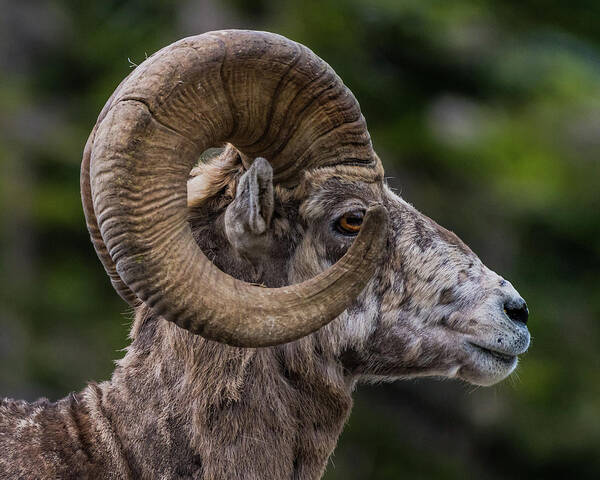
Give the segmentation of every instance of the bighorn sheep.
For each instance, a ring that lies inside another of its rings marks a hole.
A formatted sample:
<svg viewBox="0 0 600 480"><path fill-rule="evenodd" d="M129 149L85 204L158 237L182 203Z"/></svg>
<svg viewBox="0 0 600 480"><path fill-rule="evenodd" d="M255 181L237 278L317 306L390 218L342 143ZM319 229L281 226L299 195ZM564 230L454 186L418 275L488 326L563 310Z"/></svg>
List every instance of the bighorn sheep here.
<svg viewBox="0 0 600 480"><path fill-rule="evenodd" d="M0 477L5 478L92 478L313 479L321 476L352 405L351 393L358 381L431 376L457 378L485 386L508 377L529 345L526 304L509 282L487 268L459 238L420 213L388 189L357 101L330 67L307 48L275 34L246 31L218 31L180 40L150 57L123 81L104 107L86 145L82 166L82 200L93 244L117 292L137 310L129 347L109 382L94 384L53 404L44 399L32 404L4 399L0 405ZM227 144L220 155L190 171L207 148Z"/></svg>

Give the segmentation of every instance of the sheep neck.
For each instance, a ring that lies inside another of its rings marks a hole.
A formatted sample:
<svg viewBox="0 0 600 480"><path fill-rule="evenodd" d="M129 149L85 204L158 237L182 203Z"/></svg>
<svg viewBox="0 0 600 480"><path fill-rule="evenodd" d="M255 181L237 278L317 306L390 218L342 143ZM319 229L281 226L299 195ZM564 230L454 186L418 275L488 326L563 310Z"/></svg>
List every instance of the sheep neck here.
<svg viewBox="0 0 600 480"><path fill-rule="evenodd" d="M344 376L341 365L312 352L309 342L259 350L239 349L225 346L194 336L143 311L138 317L133 333L134 339L125 357L120 361L111 381L101 385L103 410L122 446L122 452L134 476L160 478L214 478L245 479L320 478L351 408L351 382Z"/></svg>

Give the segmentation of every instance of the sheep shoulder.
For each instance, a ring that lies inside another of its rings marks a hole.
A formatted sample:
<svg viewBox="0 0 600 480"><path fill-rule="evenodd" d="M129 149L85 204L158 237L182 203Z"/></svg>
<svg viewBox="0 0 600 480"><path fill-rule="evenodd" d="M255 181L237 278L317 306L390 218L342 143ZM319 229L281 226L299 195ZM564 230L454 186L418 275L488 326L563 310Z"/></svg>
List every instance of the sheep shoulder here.
<svg viewBox="0 0 600 480"><path fill-rule="evenodd" d="M86 479L98 478L117 479L130 477L118 445L107 426L107 421L101 410L99 400L99 386L91 384L82 393L72 394L56 402L41 399L31 403L6 399L0 399L0 479L37 478ZM112 472L107 478L106 472Z"/></svg>

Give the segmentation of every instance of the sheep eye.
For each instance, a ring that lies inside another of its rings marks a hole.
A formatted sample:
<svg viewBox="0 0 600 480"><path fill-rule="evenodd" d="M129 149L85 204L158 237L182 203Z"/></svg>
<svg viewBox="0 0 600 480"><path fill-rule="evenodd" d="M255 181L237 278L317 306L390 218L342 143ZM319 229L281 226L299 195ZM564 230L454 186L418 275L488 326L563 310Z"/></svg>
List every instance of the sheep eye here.
<svg viewBox="0 0 600 480"><path fill-rule="evenodd" d="M355 211L351 212L347 212L336 221L336 229L341 233L345 235L357 235L362 225L364 215L364 211Z"/></svg>

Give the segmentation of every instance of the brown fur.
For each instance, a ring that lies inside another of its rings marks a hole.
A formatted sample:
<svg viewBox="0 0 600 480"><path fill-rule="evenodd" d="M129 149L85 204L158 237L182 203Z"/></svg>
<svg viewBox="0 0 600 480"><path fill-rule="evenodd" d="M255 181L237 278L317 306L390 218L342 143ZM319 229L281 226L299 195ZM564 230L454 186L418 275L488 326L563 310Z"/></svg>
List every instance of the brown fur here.
<svg viewBox="0 0 600 480"><path fill-rule="evenodd" d="M428 375L455 377L486 385L502 379L514 369L517 360L505 364L473 346L499 344L516 355L526 349L530 338L524 327L508 320L500 312L503 299L517 295L512 286L487 268L454 234L443 229L387 189L379 173L361 177L360 170L346 167L309 171L298 189L275 188L275 209L271 226L272 243L268 256L257 262L239 255L225 238L222 214L236 194L236 186L244 170L237 152L232 147L194 172L198 175L191 181L190 221L197 243L219 268L241 279L274 287L308 279L339 260L353 240L337 233L331 225L341 213L375 202L384 203L391 220L386 261L350 309L316 333L290 344L261 349L235 348L205 340L161 319L143 306L137 309L129 348L108 382L90 385L83 391L52 404L44 400L33 404L4 400L0 405L0 478L319 479L352 407L351 393L358 381L374 381Z"/></svg>

